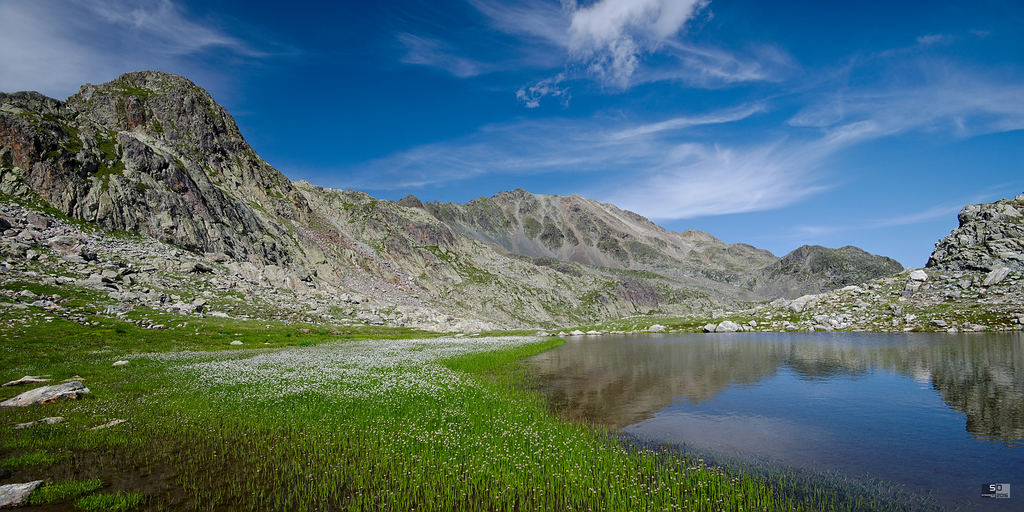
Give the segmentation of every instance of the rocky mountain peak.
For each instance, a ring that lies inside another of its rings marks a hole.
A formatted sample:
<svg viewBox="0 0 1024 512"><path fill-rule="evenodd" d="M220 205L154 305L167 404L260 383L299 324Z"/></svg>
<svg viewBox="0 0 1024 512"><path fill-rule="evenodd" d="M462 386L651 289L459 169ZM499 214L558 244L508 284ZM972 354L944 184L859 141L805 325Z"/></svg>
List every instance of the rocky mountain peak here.
<svg viewBox="0 0 1024 512"><path fill-rule="evenodd" d="M833 249L815 245L803 245L778 260L751 274L746 285L763 297L793 299L807 293L818 293L842 288L851 285L858 285L879 278L899 273L905 269L897 260L886 257L874 255L853 246L848 246L837 249Z"/></svg>
<svg viewBox="0 0 1024 512"><path fill-rule="evenodd" d="M959 226L937 244L926 266L952 270L989 271L1004 267L1013 270L1024 270L1024 194L1012 199L1003 199L993 203L985 203L965 206L958 215Z"/></svg>
<svg viewBox="0 0 1024 512"><path fill-rule="evenodd" d="M34 194L70 217L98 224L103 229L144 233L196 253L222 253L240 261L277 264L291 261L292 257L277 241L266 240L265 233L284 234L280 219L307 219L310 210L289 180L260 159L242 138L232 117L201 88L183 77L149 71L126 74L106 84L84 86L64 103L32 92L0 96L0 192L17 195Z"/></svg>

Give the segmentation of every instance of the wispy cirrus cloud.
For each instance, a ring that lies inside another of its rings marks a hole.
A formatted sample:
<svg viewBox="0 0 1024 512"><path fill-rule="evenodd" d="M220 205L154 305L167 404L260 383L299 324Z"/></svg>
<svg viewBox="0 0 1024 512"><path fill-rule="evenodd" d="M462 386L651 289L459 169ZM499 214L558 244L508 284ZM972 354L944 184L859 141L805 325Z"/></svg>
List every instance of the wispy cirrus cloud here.
<svg viewBox="0 0 1024 512"><path fill-rule="evenodd" d="M690 117L679 117L640 125L625 120L596 117L583 120L554 119L491 125L461 139L418 147L368 163L348 175L355 177L341 185L350 187L388 190L448 185L483 176L565 174L597 176L616 192L605 192L598 188L584 192L655 219L680 218L771 209L800 200L827 188L809 177L809 172L832 150L831 143L797 145L783 141L746 146L726 147L701 141L687 132L690 128L739 122L765 111L762 105L749 106Z"/></svg>
<svg viewBox="0 0 1024 512"><path fill-rule="evenodd" d="M817 127L840 136L870 139L917 130L928 132L945 131L959 137L1024 129L1024 83L1010 77L996 76L940 61L919 60L915 62L916 74L894 83L875 83L820 93L788 121L792 127Z"/></svg>
<svg viewBox="0 0 1024 512"><path fill-rule="evenodd" d="M799 240L827 235L834 235L862 231L871 231L879 229L923 224L941 219L952 219L967 204L974 204L993 200L999 197L986 193L966 196L918 211L912 211L898 215L880 218L868 218L853 222L824 225L800 225L793 227L787 238Z"/></svg>
<svg viewBox="0 0 1024 512"><path fill-rule="evenodd" d="M609 138L616 139L623 139L658 133L666 131L677 130L693 126L726 123L741 120L766 109L763 104L753 104L697 116L689 116L677 117L662 121L640 125L612 133Z"/></svg>
<svg viewBox="0 0 1024 512"><path fill-rule="evenodd" d="M266 55L244 41L230 35L215 25L192 18L185 9L170 0L150 2L139 0L52 0L44 2L3 2L0 7L0 90L34 89L48 94L62 97L74 91L84 82L110 78L124 72L141 69L161 69L179 66L198 55L218 50L245 57L256 58Z"/></svg>
<svg viewBox="0 0 1024 512"><path fill-rule="evenodd" d="M418 147L365 165L355 185L379 190L444 185L487 175L590 175L588 190L574 190L660 220L771 210L792 204L835 186L836 177L829 174L829 167L841 152L880 138L898 136L909 132L934 133L953 138L1024 129L1024 86L1015 81L919 60L920 76L893 82L861 84L829 93L814 91L813 99L766 134L763 124L735 124L772 111L767 102L755 102L712 111L643 122L597 115L584 120L552 119L491 125L461 139ZM950 213L945 206L908 219L887 219L887 225L918 222ZM734 129L712 131L694 128L728 125Z"/></svg>
<svg viewBox="0 0 1024 512"><path fill-rule="evenodd" d="M462 78L467 78L487 73L499 69L496 65L464 57L451 45L439 39L420 36L408 33L398 34L399 43L406 49L406 53L400 60L405 63L429 66L443 69L455 76Z"/></svg>
<svg viewBox="0 0 1024 512"><path fill-rule="evenodd" d="M680 145L672 148L668 156L649 177L626 185L603 199L628 210L636 211L652 219L684 219L705 216L770 210L794 203L829 188L817 183L810 171L819 164L821 155L778 143L746 148L724 148L716 145L692 144Z"/></svg>
<svg viewBox="0 0 1024 512"><path fill-rule="evenodd" d="M125 29L132 33L127 36L142 38L148 46L147 51L178 55L190 55L210 48L219 47L247 56L265 56L242 41L225 33L219 29L190 18L182 7L169 0L160 0L153 2L142 2L130 0L117 0L99 1L91 0L77 3L96 15L99 21Z"/></svg>

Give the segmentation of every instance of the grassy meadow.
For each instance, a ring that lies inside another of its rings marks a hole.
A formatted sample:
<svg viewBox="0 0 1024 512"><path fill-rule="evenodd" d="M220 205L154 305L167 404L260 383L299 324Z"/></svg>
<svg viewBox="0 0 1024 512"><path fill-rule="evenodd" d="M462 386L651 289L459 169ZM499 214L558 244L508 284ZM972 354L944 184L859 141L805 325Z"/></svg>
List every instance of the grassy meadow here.
<svg viewBox="0 0 1024 512"><path fill-rule="evenodd" d="M397 511L656 510L856 510L881 506L860 495L796 486L784 477L758 476L708 466L667 447L639 445L586 425L570 423L549 413L544 397L530 391L531 376L519 360L561 344L562 340L521 336L451 337L396 328L346 327L344 332L321 326L167 315L158 331L97 314L85 326L29 310L4 309L0 341L0 379L4 382L28 375L48 375L55 382L77 377L93 392L80 400L23 408L0 408L0 484L46 480L28 510L393 510ZM15 424L61 415L67 422L15 430ZM0 387L0 401L37 386ZM128 422L102 429L92 429L118 418Z"/></svg>

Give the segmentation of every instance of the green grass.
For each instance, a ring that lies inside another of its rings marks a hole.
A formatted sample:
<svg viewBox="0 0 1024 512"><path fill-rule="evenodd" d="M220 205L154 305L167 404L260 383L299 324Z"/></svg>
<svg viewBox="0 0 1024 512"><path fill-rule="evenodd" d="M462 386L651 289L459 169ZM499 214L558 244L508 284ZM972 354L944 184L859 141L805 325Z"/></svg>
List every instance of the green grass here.
<svg viewBox="0 0 1024 512"><path fill-rule="evenodd" d="M29 467L43 467L55 464L62 457L45 452L32 452L19 456L6 459L0 461L0 468L9 469L17 469Z"/></svg>
<svg viewBox="0 0 1024 512"><path fill-rule="evenodd" d="M672 450L625 441L610 432L552 417L542 396L526 391L533 376L517 361L562 343L556 339L518 338L428 338L422 333L391 328L337 328L193 317L185 328L149 330L109 319L88 327L68 322L41 323L5 339L0 349L0 378L16 378L26 374L51 374L55 381L78 375L93 392L84 399L36 408L0 409L0 457L9 460L43 457L34 453L70 454L44 466L25 469L27 477L62 481L70 474L97 484L63 483L48 485L56 500L71 500L110 481L110 494L92 494L75 504L85 510L142 507L155 510L570 510L857 510L837 502L837 492L795 492L789 483L712 466ZM8 425L37 419L43 415L63 415L68 422L16 431ZM88 428L116 418L129 422L99 431ZM1 388L0 400L24 390ZM111 367L112 360L129 358L129 366ZM242 348L228 345L234 338L244 341Z"/></svg>
<svg viewBox="0 0 1024 512"><path fill-rule="evenodd" d="M78 508L90 512L122 512L134 509L143 504L146 500L143 494L136 492L128 493L106 494L94 494L77 499L74 505Z"/></svg>
<svg viewBox="0 0 1024 512"><path fill-rule="evenodd" d="M91 479L80 481L64 481L53 483L45 484L32 493L29 499L29 504L35 506L66 502L77 497L94 491L102 487L102 482L98 479Z"/></svg>

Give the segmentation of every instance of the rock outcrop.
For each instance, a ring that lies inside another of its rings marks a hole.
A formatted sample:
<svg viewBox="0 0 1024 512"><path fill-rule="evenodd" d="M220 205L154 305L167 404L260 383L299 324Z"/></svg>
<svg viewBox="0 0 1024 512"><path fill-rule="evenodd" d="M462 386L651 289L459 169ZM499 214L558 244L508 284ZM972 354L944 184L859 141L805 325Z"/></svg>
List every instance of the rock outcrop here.
<svg viewBox="0 0 1024 512"><path fill-rule="evenodd" d="M315 246L289 234L284 221L308 222L312 213L290 181L259 158L243 138L231 116L203 90L181 76L152 72L128 73L106 84L83 86L79 92L62 102L34 93L0 94L0 192L22 196L35 194L67 216L91 222L104 229L143 233L194 253L224 254L233 259L257 264L317 268L317 257L305 257L307 249L317 253Z"/></svg>
<svg viewBox="0 0 1024 512"><path fill-rule="evenodd" d="M965 206L958 215L959 227L955 229L946 237L937 243L934 251L926 266L956 271L992 271L1001 268L1017 271L1024 270L1024 193L1014 199L1005 199L992 203L987 203Z"/></svg>

